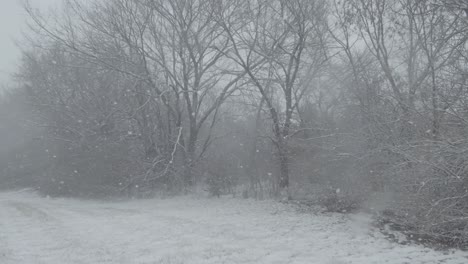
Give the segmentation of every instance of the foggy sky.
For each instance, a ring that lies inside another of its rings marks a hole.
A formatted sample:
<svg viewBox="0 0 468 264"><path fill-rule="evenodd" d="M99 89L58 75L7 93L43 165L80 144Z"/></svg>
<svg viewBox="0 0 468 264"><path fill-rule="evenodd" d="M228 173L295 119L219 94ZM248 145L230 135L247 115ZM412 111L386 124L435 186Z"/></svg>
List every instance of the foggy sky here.
<svg viewBox="0 0 468 264"><path fill-rule="evenodd" d="M21 31L25 29L25 20L27 16L21 5L24 0L1 0L0 3L0 90L11 82L11 74L14 72L18 65L20 54L19 49L15 43L17 41L21 38ZM29 0L34 6L46 10L59 0Z"/></svg>

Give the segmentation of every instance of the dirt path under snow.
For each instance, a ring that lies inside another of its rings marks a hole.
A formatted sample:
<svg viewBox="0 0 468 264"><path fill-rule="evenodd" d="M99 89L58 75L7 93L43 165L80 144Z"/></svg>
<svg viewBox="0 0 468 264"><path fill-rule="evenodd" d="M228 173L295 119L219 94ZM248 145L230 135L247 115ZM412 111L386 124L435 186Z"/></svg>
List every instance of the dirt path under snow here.
<svg viewBox="0 0 468 264"><path fill-rule="evenodd" d="M144 200L108 203L60 199L44 199L31 194L3 193L0 197L0 263L10 264L103 263L181 264L192 263L315 263L333 264L356 263L362 264L373 263L409 264L426 263L468 264L468 252L438 252L418 246L404 246L390 243L369 226L367 216L359 215L345 216L298 213L283 205L272 202L230 199L199 199L188 197L163 200Z"/></svg>

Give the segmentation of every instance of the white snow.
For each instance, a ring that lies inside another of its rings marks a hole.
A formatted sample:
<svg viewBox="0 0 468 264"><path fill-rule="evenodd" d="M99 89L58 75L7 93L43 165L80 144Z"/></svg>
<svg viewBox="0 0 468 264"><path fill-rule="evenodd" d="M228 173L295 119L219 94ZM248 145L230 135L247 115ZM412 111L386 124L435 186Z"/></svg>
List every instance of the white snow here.
<svg viewBox="0 0 468 264"><path fill-rule="evenodd" d="M357 263L362 264L371 263L410 264L425 263L468 264L468 253L459 251L441 252L414 245L406 246L391 243L370 227L369 217L363 214L351 215L300 213L289 206L271 201L259 201L224 198L212 199L190 197L112 202L83 201L68 199L51 199L41 198L29 193L10 193L0 193L0 264L14 264L103 263L178 264L187 263L315 263L334 264Z"/></svg>

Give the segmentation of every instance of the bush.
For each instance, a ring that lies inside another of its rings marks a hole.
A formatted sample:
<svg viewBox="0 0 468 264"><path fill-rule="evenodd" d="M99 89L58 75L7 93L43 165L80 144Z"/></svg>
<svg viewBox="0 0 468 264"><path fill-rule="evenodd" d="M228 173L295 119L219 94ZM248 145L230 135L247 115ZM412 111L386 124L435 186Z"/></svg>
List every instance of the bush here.
<svg viewBox="0 0 468 264"><path fill-rule="evenodd" d="M339 189L334 190L330 190L324 195L319 198L319 204L325 208L327 212L350 213L355 212L361 208L362 203L362 199L356 195L349 193L344 193Z"/></svg>
<svg viewBox="0 0 468 264"><path fill-rule="evenodd" d="M397 204L392 207L393 213L384 215L384 219L413 237L426 241L431 244L442 245L464 248L468 248L468 141L462 140L455 143L439 141L418 142L405 149L398 149L403 158L398 169L389 174L396 181L392 184L397 198Z"/></svg>

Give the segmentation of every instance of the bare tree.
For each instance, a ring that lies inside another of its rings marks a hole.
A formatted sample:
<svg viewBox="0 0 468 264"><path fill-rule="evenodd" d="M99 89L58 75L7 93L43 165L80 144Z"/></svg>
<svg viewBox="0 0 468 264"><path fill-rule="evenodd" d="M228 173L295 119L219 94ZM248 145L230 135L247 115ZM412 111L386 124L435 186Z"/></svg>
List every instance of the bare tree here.
<svg viewBox="0 0 468 264"><path fill-rule="evenodd" d="M306 71L310 65L319 65L324 59L322 47L324 35L322 30L325 23L325 16L326 12L324 3L320 1L235 1L231 6L219 8L228 11L219 13L219 19L232 45L228 56L247 73L249 80L261 95L269 112L273 127L273 141L277 149L280 170L278 185L281 190L287 189L289 185L289 166L288 141L291 134L293 114L297 109L309 85L300 85L302 79L305 79L310 72ZM307 54L306 50L312 52Z"/></svg>
<svg viewBox="0 0 468 264"><path fill-rule="evenodd" d="M166 135L165 140L175 140L178 132L181 128L183 136L177 144L185 169L184 176L186 185L193 185L192 166L201 157L210 144L211 139L209 131L204 139L200 139L200 131L205 128L212 129L215 125L219 108L226 99L235 92L244 73L235 71L225 63L225 54L230 42L222 32L222 28L214 19L213 1L165 1L161 2L126 0L115 0L103 3L97 2L83 4L78 1L70 0L67 4L66 22L55 28L49 27L31 8L27 8L39 31L58 41L74 52L98 64L121 73L136 80L137 110L134 116L140 116L139 123L143 125L147 146L154 146L153 134L154 126L148 123L147 116L159 115L157 123L162 124L161 118L165 119ZM148 105L160 104L155 108ZM173 148L166 146L166 151Z"/></svg>

